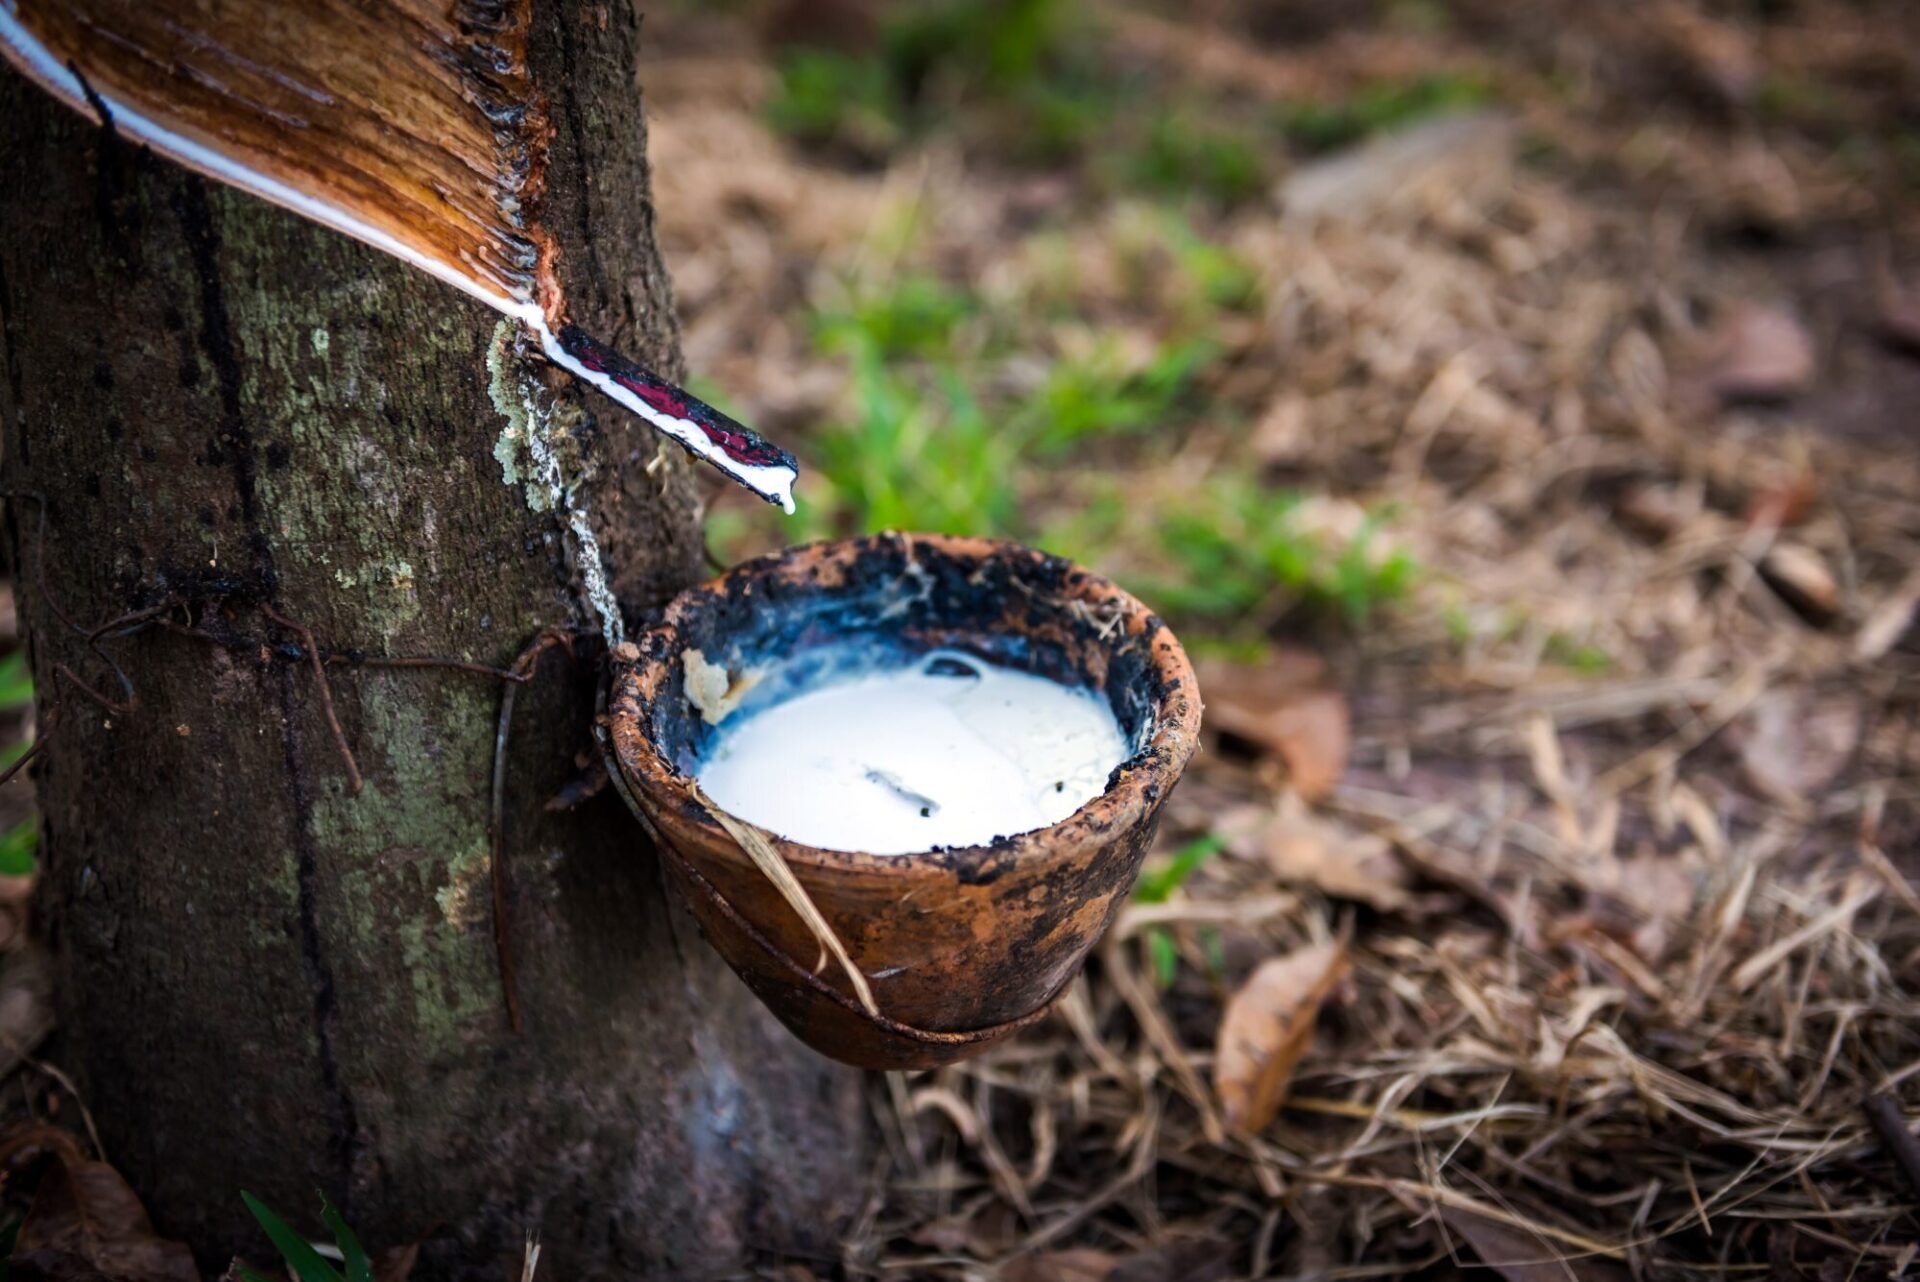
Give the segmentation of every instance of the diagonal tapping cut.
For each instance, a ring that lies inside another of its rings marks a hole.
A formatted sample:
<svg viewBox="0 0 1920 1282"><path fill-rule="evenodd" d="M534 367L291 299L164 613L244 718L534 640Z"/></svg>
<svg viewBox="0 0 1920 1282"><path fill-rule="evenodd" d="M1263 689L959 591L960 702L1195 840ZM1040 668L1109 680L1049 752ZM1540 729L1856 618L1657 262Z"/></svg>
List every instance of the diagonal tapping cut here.
<svg viewBox="0 0 1920 1282"><path fill-rule="evenodd" d="M597 389L660 433L789 514L799 467L792 454L570 324L556 268L559 249L541 221L551 126L525 57L532 6L457 0L412 42L386 40L351 8L311 12L294 40L279 22L253 21L239 4L204 13L113 0L0 0L0 53L61 101L113 133L407 262L532 330L543 358Z"/></svg>

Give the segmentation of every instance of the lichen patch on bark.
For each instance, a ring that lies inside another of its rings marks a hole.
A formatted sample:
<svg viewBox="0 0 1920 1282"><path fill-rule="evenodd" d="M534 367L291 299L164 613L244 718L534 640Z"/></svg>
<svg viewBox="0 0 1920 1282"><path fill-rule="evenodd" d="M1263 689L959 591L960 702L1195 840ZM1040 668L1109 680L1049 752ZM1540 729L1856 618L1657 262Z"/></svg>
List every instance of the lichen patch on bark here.
<svg viewBox="0 0 1920 1282"><path fill-rule="evenodd" d="M522 487L529 510L540 512L548 511L549 501L544 491L528 483L531 466L528 443L533 429L530 408L509 365L516 358L513 350L518 329L511 321L501 320L496 324L486 355L489 400L506 422L494 444L493 454L501 469L503 483L509 487Z"/></svg>
<svg viewBox="0 0 1920 1282"><path fill-rule="evenodd" d="M584 496L593 471L579 440L586 415L575 400L558 395L546 386L529 366L530 358L520 350L518 329L509 321L498 323L487 353L489 399L508 422L493 449L507 485L520 481L530 511L555 513L561 518L575 587L610 646L624 637L624 625Z"/></svg>

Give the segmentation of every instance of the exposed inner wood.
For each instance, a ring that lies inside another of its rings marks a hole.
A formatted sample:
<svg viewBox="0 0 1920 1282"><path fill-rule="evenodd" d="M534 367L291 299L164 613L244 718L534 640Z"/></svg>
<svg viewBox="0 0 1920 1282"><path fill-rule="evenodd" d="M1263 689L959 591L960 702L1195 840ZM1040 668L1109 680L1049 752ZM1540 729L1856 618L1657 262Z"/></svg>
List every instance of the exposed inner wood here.
<svg viewBox="0 0 1920 1282"><path fill-rule="evenodd" d="M289 6L246 0L215 0L189 8L116 0L25 0L15 11L16 21L79 81L80 96L14 47L14 61L79 110L97 112L100 100L125 104L159 127L380 231L492 303L537 301L552 315L562 310L551 267L552 245L538 223L550 129L545 103L531 82L525 61L530 0L502 3L460 0L451 7L403 0L365 5L328 0ZM198 169L194 156L157 141L156 148Z"/></svg>
<svg viewBox="0 0 1920 1282"><path fill-rule="evenodd" d="M337 0L290 6L251 0L215 0L189 11L122 0L87 0L75 5L7 0L0 7L0 49L21 70L76 110L185 165L393 254L533 328L546 356L764 499L792 511L798 467L791 454L571 327L555 264L557 244L541 220L551 128L546 103L527 68L530 1L456 0L449 12L421 2L356 5Z"/></svg>

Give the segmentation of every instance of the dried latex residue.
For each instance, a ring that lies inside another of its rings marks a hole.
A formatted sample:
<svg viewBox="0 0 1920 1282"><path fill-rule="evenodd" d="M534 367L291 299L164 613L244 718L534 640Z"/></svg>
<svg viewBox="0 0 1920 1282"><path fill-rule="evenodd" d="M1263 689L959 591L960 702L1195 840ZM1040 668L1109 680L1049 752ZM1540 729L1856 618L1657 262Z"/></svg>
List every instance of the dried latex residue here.
<svg viewBox="0 0 1920 1282"><path fill-rule="evenodd" d="M759 672L744 672L736 679L722 666L709 662L700 649L689 649L682 654L686 696L707 724L717 726L731 714L760 679Z"/></svg>

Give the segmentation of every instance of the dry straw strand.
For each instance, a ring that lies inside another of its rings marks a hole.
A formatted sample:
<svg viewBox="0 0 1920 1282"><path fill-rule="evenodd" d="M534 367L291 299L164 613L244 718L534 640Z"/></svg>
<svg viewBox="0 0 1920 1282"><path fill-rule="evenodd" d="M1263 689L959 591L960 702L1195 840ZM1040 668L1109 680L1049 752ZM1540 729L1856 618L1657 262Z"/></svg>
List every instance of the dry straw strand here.
<svg viewBox="0 0 1920 1282"><path fill-rule="evenodd" d="M824 948L841 966L867 1014L876 1017L881 1015L866 976L857 967L837 934L823 916L785 860L775 849L764 831L731 815L710 800L696 783L691 783L694 794L781 894Z"/></svg>

